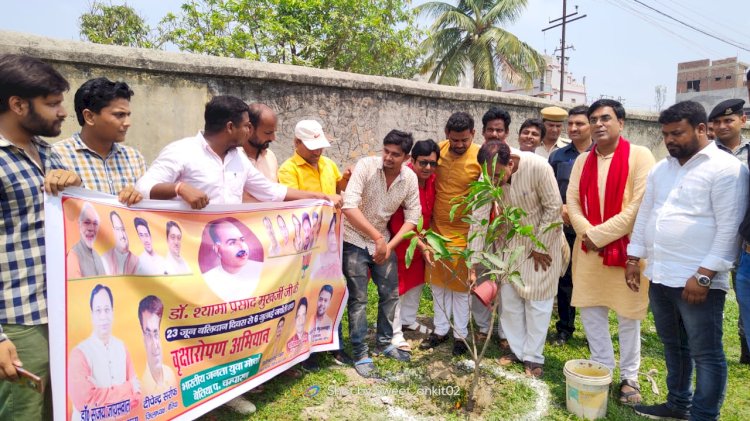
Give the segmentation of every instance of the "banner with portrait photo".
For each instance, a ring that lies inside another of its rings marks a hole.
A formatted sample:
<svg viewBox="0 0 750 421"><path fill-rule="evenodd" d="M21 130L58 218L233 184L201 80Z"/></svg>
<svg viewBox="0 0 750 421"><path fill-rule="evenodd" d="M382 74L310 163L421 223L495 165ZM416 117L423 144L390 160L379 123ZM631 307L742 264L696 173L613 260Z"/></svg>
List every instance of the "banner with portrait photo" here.
<svg viewBox="0 0 750 421"><path fill-rule="evenodd" d="M45 205L48 284L52 380L55 420L132 420L193 419L285 371L314 352L338 349L337 329L347 300L346 284L341 271L341 217L328 202L311 200L292 202L210 206L208 210L192 211L178 201L144 201L135 207L124 207L115 197L72 188L57 197L48 196Z"/></svg>

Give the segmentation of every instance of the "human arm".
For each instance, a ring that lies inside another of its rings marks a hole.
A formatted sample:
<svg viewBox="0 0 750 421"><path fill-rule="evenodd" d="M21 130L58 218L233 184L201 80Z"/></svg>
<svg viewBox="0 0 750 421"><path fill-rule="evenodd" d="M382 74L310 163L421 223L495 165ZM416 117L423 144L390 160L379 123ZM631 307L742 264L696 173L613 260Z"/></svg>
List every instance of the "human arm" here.
<svg viewBox="0 0 750 421"><path fill-rule="evenodd" d="M336 188L337 194L345 190L351 177L353 170L353 165L349 165L341 175L336 184Z"/></svg>
<svg viewBox="0 0 750 421"><path fill-rule="evenodd" d="M351 225L361 233L374 241L376 248L372 259L378 264L383 262L390 256L390 251L382 234L368 221L359 208L362 202L362 196L368 176L366 166L360 159L353 172L352 177L344 194L344 202L342 207L342 211Z"/></svg>
<svg viewBox="0 0 750 421"><path fill-rule="evenodd" d="M546 163L535 168L539 181L536 186L537 194L540 204L541 217L538 223L534 228L536 237L543 245L547 246L553 243L553 238L560 235L561 225L551 229L549 227L553 224L560 224L561 220L560 209L562 205L562 201L557 183L552 168ZM546 271L552 261L549 251L532 244L531 256L534 260L535 270L539 268Z"/></svg>
<svg viewBox="0 0 750 421"><path fill-rule="evenodd" d="M131 206L138 203L143 199L143 195L132 185L128 185L119 192L118 196L118 200L122 203L127 206Z"/></svg>
<svg viewBox="0 0 750 421"><path fill-rule="evenodd" d="M647 254L645 240L645 236L650 216L654 212L655 194L654 177L656 177L655 172L660 167L656 166L648 175L646 189L636 219L627 249L628 257L626 265L625 280L628 287L634 292L638 292L640 287L640 259L645 258Z"/></svg>
<svg viewBox="0 0 750 421"><path fill-rule="evenodd" d="M638 154L630 161L635 167L632 172L632 193L629 203L622 208L620 212L601 224L586 231L587 237L596 245L601 248L626 235L632 232L638 210L645 192L649 172L654 165L654 158L650 151L644 148L633 146L631 148L631 154Z"/></svg>

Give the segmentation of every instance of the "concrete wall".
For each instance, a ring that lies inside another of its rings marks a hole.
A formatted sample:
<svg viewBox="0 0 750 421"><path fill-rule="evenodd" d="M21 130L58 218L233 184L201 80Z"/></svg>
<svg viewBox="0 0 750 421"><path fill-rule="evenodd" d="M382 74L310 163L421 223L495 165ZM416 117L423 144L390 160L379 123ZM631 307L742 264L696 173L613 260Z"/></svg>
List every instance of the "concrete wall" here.
<svg viewBox="0 0 750 421"><path fill-rule="evenodd" d="M141 150L149 162L155 158L161 148L171 141L195 134L202 126L204 104L212 95L229 94L238 96L249 102L265 102L278 112L280 125L277 141L272 147L282 161L291 155L294 124L301 119L314 118L322 122L327 134L334 140L333 146L325 153L341 165L352 163L360 156L377 153L385 133L394 128L413 132L416 139L432 138L438 140L443 138L443 127L450 114L456 111L467 111L476 118L478 133L481 129L481 117L490 105L499 105L512 113L511 143L516 143L518 127L526 118L539 116L538 110L555 102L499 92L442 86L413 81L243 60L92 44L0 31L0 53L24 53L52 62L70 81L72 88L65 97L70 116L63 126L63 136L67 137L78 129L72 106L72 96L79 85L89 78L103 76L128 82L136 93L132 100L133 123L126 141ZM655 114L629 111L624 134L635 143L653 148L658 158L665 155ZM477 134L476 141L482 143L481 135Z"/></svg>

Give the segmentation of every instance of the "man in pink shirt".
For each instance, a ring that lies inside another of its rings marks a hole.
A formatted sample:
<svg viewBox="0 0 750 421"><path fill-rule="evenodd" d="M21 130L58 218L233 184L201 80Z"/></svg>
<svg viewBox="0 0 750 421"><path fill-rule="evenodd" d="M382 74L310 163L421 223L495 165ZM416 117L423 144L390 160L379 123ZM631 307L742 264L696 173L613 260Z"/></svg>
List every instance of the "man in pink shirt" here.
<svg viewBox="0 0 750 421"><path fill-rule="evenodd" d="M165 147L136 186L137 190L150 199L170 200L179 198L184 201L193 209L202 209L210 203L219 204L238 204L242 202L243 192L247 192L262 202L275 201L288 201L302 199L317 199L330 200L339 206L342 199L338 196L292 189L270 181L260 173L238 147L247 142L251 132L248 104L235 96L216 96L206 104L204 116L206 128L195 136L173 142Z"/></svg>

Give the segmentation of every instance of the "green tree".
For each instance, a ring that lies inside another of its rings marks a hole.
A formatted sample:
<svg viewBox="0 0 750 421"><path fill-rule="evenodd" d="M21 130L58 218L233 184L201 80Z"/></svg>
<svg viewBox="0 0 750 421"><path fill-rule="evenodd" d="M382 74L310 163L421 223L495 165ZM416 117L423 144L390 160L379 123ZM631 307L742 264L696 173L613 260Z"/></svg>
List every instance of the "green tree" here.
<svg viewBox="0 0 750 421"><path fill-rule="evenodd" d="M429 81L447 85L457 85L470 69L473 74L473 87L496 90L501 86L499 75L503 75L509 81L530 86L534 77L540 76L546 67L546 63L542 55L511 33L503 29L499 25L515 22L527 4L527 0L459 0L457 5L437 1L425 3L415 9L420 14L425 14L435 19L428 32L428 36L421 45L428 54L419 71L423 74L431 73Z"/></svg>
<svg viewBox="0 0 750 421"><path fill-rule="evenodd" d="M276 63L293 64L361 73L410 78L416 73L418 56L418 31L414 25L414 12L408 8L409 0L193 0L183 4L178 14L170 14L162 21L163 29L169 36L169 40L184 51L250 59Z"/></svg>
<svg viewBox="0 0 750 421"><path fill-rule="evenodd" d="M147 48L159 48L163 43L159 36L154 34L152 30L142 17L131 6L106 4L102 2L95 1L91 3L89 11L79 17L80 36L84 40L95 43Z"/></svg>

